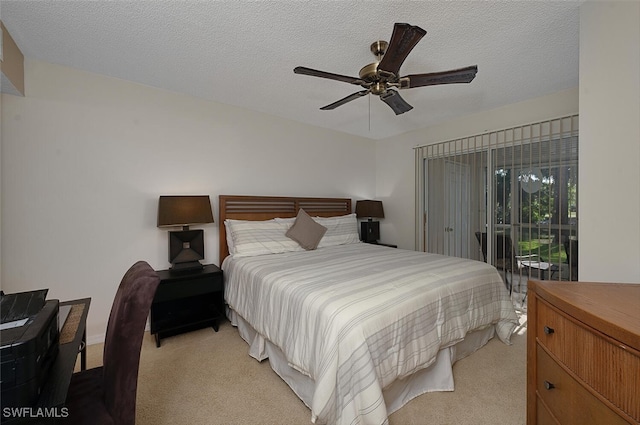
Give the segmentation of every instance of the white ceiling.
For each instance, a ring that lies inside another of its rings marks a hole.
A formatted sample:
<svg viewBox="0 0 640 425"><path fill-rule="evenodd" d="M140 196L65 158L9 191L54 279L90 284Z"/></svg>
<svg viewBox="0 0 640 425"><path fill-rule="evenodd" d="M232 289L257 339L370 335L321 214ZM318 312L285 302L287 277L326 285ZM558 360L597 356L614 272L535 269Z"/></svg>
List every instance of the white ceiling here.
<svg viewBox="0 0 640 425"><path fill-rule="evenodd" d="M579 12L580 1L318 1L158 1L0 1L0 17L26 58L36 59L148 85L373 139L381 139L458 117L578 86ZM371 95L355 100L332 111L322 111L318 108L362 89L346 83L293 74L295 65L356 77L361 67L376 60L369 50L370 43L380 39L388 41L395 22L405 22L422 27L427 33L401 67L401 75L441 71L473 65L478 65L478 75L472 83L415 88L401 91L402 97L415 108L399 117L378 98Z"/></svg>

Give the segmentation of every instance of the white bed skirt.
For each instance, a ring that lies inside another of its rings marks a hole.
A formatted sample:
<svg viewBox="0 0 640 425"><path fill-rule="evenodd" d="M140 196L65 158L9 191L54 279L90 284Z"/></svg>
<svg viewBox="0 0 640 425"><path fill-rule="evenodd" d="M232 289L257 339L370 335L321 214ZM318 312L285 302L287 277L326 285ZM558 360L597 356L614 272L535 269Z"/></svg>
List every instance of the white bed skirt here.
<svg viewBox="0 0 640 425"><path fill-rule="evenodd" d="M424 369L408 377L396 381L383 390L384 397L388 415L399 409L415 397L428 392L447 391L454 391L454 383L452 367L455 362L471 354L486 344L495 334L495 328L491 326L484 329L471 332L466 335L465 339L453 346L441 349L438 353L435 363ZM240 335L249 345L249 355L260 361L268 358L272 369L287 383L298 397L311 409L315 385L312 378L289 366L288 362L280 349L257 333L254 328L232 309L227 308L227 313L232 325L237 327Z"/></svg>

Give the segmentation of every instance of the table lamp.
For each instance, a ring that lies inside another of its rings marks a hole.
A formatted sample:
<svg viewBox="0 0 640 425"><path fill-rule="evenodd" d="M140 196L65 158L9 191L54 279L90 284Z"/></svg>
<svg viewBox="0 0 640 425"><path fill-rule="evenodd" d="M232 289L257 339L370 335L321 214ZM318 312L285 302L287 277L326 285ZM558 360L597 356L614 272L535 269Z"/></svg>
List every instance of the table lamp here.
<svg viewBox="0 0 640 425"><path fill-rule="evenodd" d="M190 230L188 226L199 224L214 223L210 200L208 195L201 196L160 196L158 208L158 220L157 224L158 228L182 226L182 231L169 231L169 261L172 265L171 270L178 271L200 269L204 268L199 260L204 259L204 243L203 230Z"/></svg>
<svg viewBox="0 0 640 425"><path fill-rule="evenodd" d="M371 220L374 218L384 218L383 206L381 201L373 200L360 200L356 202L356 216L359 218L366 218L369 220L361 222L361 232L360 237L363 242L372 243L376 243L380 237L379 222Z"/></svg>

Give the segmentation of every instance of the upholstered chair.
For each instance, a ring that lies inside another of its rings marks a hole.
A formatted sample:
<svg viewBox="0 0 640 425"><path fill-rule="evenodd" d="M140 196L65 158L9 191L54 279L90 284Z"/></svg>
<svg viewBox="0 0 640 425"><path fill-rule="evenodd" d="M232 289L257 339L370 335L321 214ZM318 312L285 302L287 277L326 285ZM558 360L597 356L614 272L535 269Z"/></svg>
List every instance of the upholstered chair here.
<svg viewBox="0 0 640 425"><path fill-rule="evenodd" d="M135 421L137 383L141 348L147 316L159 282L156 272L145 261L138 261L125 273L115 296L107 326L103 355L103 366L75 373L72 377L67 397L66 405L69 415L66 419L67 424L84 424L101 425L105 424L124 425L133 425Z"/></svg>

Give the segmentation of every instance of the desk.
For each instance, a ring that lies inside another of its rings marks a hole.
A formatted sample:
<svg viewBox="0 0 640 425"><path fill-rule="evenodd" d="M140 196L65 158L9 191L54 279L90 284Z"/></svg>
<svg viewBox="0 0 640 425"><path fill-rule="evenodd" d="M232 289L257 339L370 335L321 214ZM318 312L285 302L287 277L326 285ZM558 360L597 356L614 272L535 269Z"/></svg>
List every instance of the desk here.
<svg viewBox="0 0 640 425"><path fill-rule="evenodd" d="M60 333L59 352L49 371L49 375L42 388L41 393L34 409L43 408L62 408L66 400L67 392L77 359L78 351L81 356L81 370L86 369L86 322L91 299L85 298L60 303L60 307L69 304L72 308ZM52 423L53 419L33 418L6 418L2 415L2 422L13 425L27 423L31 424L38 423Z"/></svg>
<svg viewBox="0 0 640 425"><path fill-rule="evenodd" d="M90 298L61 302L59 306L71 305L72 309L60 334L59 352L50 370L48 379L45 383L36 407L60 407L64 405L69 385L76 363L78 352L81 356L81 369L86 370L86 321L91 300Z"/></svg>

